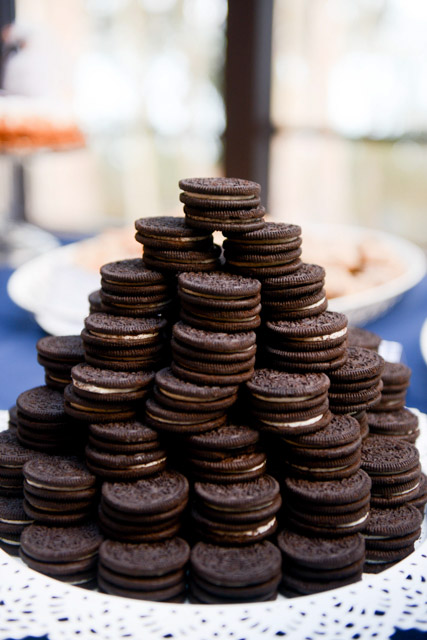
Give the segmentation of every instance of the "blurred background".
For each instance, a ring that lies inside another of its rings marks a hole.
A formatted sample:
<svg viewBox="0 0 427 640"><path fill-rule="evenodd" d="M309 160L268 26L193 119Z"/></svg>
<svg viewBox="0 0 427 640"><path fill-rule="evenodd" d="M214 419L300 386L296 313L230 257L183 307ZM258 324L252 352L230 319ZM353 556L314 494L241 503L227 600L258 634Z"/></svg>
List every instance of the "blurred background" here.
<svg viewBox="0 0 427 640"><path fill-rule="evenodd" d="M177 181L183 177L226 174L260 180L271 217L301 224L314 221L356 223L395 232L426 247L427 157L427 4L421 0L233 0L103 0L2 0L2 95L0 99L0 125L5 129L0 160L0 215L5 215L11 201L10 153L19 154L24 165L26 218L40 227L62 233L93 233L107 226L129 224L138 217L180 211ZM46 142L40 132L45 125L53 136ZM14 138L13 130L20 130L21 139Z"/></svg>

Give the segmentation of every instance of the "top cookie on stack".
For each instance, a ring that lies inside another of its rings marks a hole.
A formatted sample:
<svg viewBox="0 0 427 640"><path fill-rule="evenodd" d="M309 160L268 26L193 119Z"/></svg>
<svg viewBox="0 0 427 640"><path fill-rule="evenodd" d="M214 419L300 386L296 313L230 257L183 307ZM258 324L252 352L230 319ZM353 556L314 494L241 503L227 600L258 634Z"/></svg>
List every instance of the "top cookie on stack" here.
<svg viewBox="0 0 427 640"><path fill-rule="evenodd" d="M265 209L260 206L260 185L251 181L234 178L191 178L180 180L179 185L183 191L180 195L180 199L184 204L184 210L188 226L198 229L205 229L209 231L228 231L244 233L263 228L265 224L264 219Z"/></svg>

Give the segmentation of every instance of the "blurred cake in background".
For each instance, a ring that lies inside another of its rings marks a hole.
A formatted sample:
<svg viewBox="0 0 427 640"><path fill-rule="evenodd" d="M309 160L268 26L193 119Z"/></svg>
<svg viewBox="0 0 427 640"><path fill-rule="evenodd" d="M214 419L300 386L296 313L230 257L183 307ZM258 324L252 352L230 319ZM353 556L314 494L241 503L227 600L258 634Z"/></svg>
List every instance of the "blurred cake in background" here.
<svg viewBox="0 0 427 640"><path fill-rule="evenodd" d="M0 100L0 150L4 152L20 150L30 150L44 148L57 150L73 148L84 146L85 142L83 134L77 125L71 114L67 113L67 109L56 103L24 96L10 95L1 95Z"/></svg>

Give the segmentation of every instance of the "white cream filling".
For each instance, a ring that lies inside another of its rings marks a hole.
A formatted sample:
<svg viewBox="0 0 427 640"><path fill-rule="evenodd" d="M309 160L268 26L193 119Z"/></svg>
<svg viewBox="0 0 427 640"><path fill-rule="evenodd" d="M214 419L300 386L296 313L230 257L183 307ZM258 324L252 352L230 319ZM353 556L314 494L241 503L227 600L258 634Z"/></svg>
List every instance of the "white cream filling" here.
<svg viewBox="0 0 427 640"><path fill-rule="evenodd" d="M263 396L259 394L253 393L253 397L257 398L266 402L277 403L286 403L301 402L309 400L316 396L310 396L292 397L286 396L288 397L269 397Z"/></svg>
<svg viewBox="0 0 427 640"><path fill-rule="evenodd" d="M22 521L20 520L11 520L4 518L0 518L0 522L13 525L26 525L31 524L29 523L33 521L27 520Z"/></svg>
<svg viewBox="0 0 427 640"><path fill-rule="evenodd" d="M234 300L245 299L249 297L253 297L258 294L253 294L253 296L248 296L243 294L241 295L236 295L216 296L209 293L207 294L199 292L189 290L185 288L180 289L186 293L195 297L199 297L211 299L222 300L227 300L232 299Z"/></svg>
<svg viewBox="0 0 427 640"><path fill-rule="evenodd" d="M37 488L46 489L50 491L59 491L74 492L85 491L94 487L83 487L79 486L79 487L68 486L56 487L35 482L26 478L26 483Z"/></svg>
<svg viewBox="0 0 427 640"><path fill-rule="evenodd" d="M208 220L212 223L227 223L229 222L239 224L243 224L248 221L245 219L241 219L231 216L223 217L218 219L211 216L209 216ZM193 214L186 213L186 217L193 220L206 221L207 219L206 217L197 216ZM257 220L261 219L261 215L259 218L258 216L253 219ZM249 221L253 221L252 217Z"/></svg>
<svg viewBox="0 0 427 640"><path fill-rule="evenodd" d="M169 242L173 242L178 244L183 243L189 243L197 241L202 241L208 238L210 235L202 235L204 236L182 237L168 237L167 240ZM152 234L150 234L145 231L139 231L141 236L155 239L164 240L164 236Z"/></svg>
<svg viewBox="0 0 427 640"><path fill-rule="evenodd" d="M301 466L290 463L292 467L302 470L307 471L313 471L323 473L340 470L347 469L349 465L334 467L320 468Z"/></svg>
<svg viewBox="0 0 427 640"><path fill-rule="evenodd" d="M232 536L239 537L243 536L248 537L253 537L262 534L266 532L275 524L276 519L274 516L267 524L260 526L253 530L244 532L240 531L238 532L226 531L227 536ZM220 535L224 535L224 530L212 529L215 533Z"/></svg>
<svg viewBox="0 0 427 640"><path fill-rule="evenodd" d="M339 331L324 335L308 337L293 337L286 338L294 341L309 342L320 342L328 340L332 340L346 335L347 331L347 326L345 328Z"/></svg>
<svg viewBox="0 0 427 640"><path fill-rule="evenodd" d="M241 239L238 240L238 244L248 245L252 246L253 245L264 245L268 244L272 245L281 244L287 244L299 239L299 235L294 237L282 238L278 239L274 238L268 238L261 240L252 241L250 240L246 241Z"/></svg>
<svg viewBox="0 0 427 640"><path fill-rule="evenodd" d="M342 524L340 524L334 525L338 528L348 528L362 523L368 518L369 514L369 512L367 512L363 517L355 521L348 523Z"/></svg>
<svg viewBox="0 0 427 640"><path fill-rule="evenodd" d="M420 482L417 482L412 488L401 491L390 492L386 495L397 496L405 495L412 492L419 487ZM371 495L379 497L381 497L385 494L380 493L376 493L371 491Z"/></svg>
<svg viewBox="0 0 427 640"><path fill-rule="evenodd" d="M237 196L229 195L219 195L184 191L183 194L190 197L196 197L201 199L210 200L236 201L245 200L250 200L255 199L255 195L235 195Z"/></svg>
<svg viewBox="0 0 427 640"><path fill-rule="evenodd" d="M48 374L49 378L54 381L56 382L65 383L69 383L69 380L67 379L62 379L54 376L50 374Z"/></svg>
<svg viewBox="0 0 427 640"><path fill-rule="evenodd" d="M254 466L249 469L245 470L239 469L233 470L231 469L224 471L224 473L233 475L234 474L239 474L243 472L245 473L259 470L265 467L266 465L266 461L264 461L258 465Z"/></svg>
<svg viewBox="0 0 427 640"><path fill-rule="evenodd" d="M238 513L245 512L254 512L268 507L273 504L273 501L269 501L269 502L264 504L253 507L235 508L222 506L220 507L211 503L205 502L206 505L210 508L217 511L223 511L232 513L236 512Z"/></svg>
<svg viewBox="0 0 427 640"><path fill-rule="evenodd" d="M326 301L326 297L324 297L319 301L318 301L315 303L314 304L303 307L301 307L301 311L302 310L312 309L320 306Z"/></svg>
<svg viewBox="0 0 427 640"><path fill-rule="evenodd" d="M132 335L126 335L106 334L99 332L94 331L89 329L89 334L106 339L117 340L130 340L128 341L137 340L146 340L150 338L157 337L159 332L153 333L147 333Z"/></svg>
<svg viewBox="0 0 427 640"><path fill-rule="evenodd" d="M11 540L3 537L0 537L0 541L1 541L9 545L14 546L18 546L20 545L20 541Z"/></svg>
<svg viewBox="0 0 427 640"><path fill-rule="evenodd" d="M80 410L97 413L111 413L113 414L117 412L117 409L108 407L105 405L101 408L89 407L78 404L74 402L69 402L70 406Z"/></svg>
<svg viewBox="0 0 427 640"><path fill-rule="evenodd" d="M137 391L144 388L143 386L137 386L126 388L107 388L99 387L95 385L81 382L73 378L73 384L76 388L90 392L107 395L111 394L122 393L131 393Z"/></svg>
<svg viewBox="0 0 427 640"><path fill-rule="evenodd" d="M311 418L304 421L300 421L288 423L280 422L281 423L272 422L264 420L262 422L267 425L271 426L280 427L288 427L292 428L295 427L307 426L315 424L323 419L324 415L322 415Z"/></svg>
<svg viewBox="0 0 427 640"><path fill-rule="evenodd" d="M228 263L236 266L251 267L267 267L280 266L294 261L295 258L287 259L286 261L283 257L280 260L272 262L263 261L259 262L249 261L245 262L228 259Z"/></svg>

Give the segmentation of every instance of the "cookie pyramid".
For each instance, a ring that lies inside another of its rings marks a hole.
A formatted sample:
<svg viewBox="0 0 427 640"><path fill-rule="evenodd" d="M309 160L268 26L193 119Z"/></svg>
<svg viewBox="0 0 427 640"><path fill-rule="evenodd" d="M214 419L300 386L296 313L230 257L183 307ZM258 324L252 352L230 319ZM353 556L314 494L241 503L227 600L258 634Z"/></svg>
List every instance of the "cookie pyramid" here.
<svg viewBox="0 0 427 640"><path fill-rule="evenodd" d="M30 566L75 584L92 582L96 565L99 589L135 598L182 602L188 593L192 602L252 602L276 598L278 588L289 597L336 587L359 580L366 555L363 533L369 525L371 486L384 485L371 537L384 537L389 480L398 475L403 494L415 499L407 485L419 473L416 449L408 441L389 469L384 462L384 445L367 436L366 411L381 406L383 360L374 352L348 342L347 317L327 310L323 267L301 262L301 229L296 225L266 223L258 185L245 180L218 178L181 180L185 218L156 217L136 221L136 240L143 245L142 260L122 260L101 267L101 289L90 296L90 312L81 336L50 339L39 345L39 362L46 367L46 386L25 392L18 398L16 414L17 433L4 433L4 454L0 461L0 513L25 510L27 521L8 534L8 546L19 547L18 535L25 526L21 556ZM380 569L400 559L419 534L413 510L406 500L393 510L392 546L400 552L384 559L383 548L374 560ZM77 539L89 525L96 533L87 564L83 548L70 560L59 550L67 531ZM221 231L226 238L222 248L213 243L212 231ZM26 492L22 509L8 500L18 500ZM40 550L44 530L50 547ZM78 498L70 499L70 486ZM53 547L57 528L58 548Z"/></svg>

